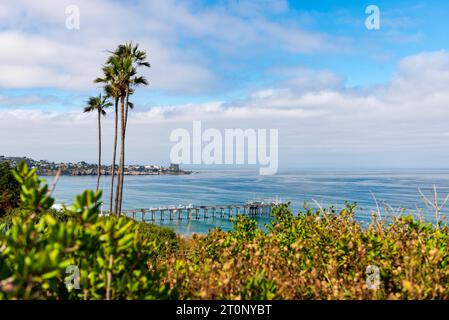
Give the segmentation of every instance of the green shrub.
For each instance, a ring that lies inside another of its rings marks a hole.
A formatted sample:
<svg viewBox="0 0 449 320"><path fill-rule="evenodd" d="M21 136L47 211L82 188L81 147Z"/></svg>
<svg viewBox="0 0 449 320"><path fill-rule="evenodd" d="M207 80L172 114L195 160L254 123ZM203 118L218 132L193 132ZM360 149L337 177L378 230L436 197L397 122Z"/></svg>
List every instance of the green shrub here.
<svg viewBox="0 0 449 320"><path fill-rule="evenodd" d="M273 219L264 232L255 228L255 222L245 216L234 219L234 230L226 233L216 229L205 236L196 237L183 241L180 252L160 262L168 271L165 282L178 289L181 298L222 299L449 299L449 229L447 225L434 225L417 220L410 216L397 217L389 224L373 219L372 223L363 227L354 217L356 206L349 204L340 211L321 209L317 211L307 209L294 215L287 205L278 206L273 213ZM368 286L368 270L378 270L379 286L374 288Z"/></svg>
<svg viewBox="0 0 449 320"><path fill-rule="evenodd" d="M241 292L241 298L247 300L269 300L273 299L276 295L277 289L275 282L266 278L264 272L263 273L249 278L248 282L246 284L243 288Z"/></svg>
<svg viewBox="0 0 449 320"><path fill-rule="evenodd" d="M0 164L0 218L5 215L11 210L18 207L20 199L20 185L18 181L14 177L11 171L11 168L9 163L3 160Z"/></svg>
<svg viewBox="0 0 449 320"><path fill-rule="evenodd" d="M37 169L35 168L29 170L26 162L23 161L19 164L17 169L12 171L13 175L19 183L21 187L20 198L22 202L22 207L35 213L40 213L45 212L51 208L54 203L54 199L48 193L49 189L47 184L45 184L45 180L39 179L36 173Z"/></svg>
<svg viewBox="0 0 449 320"><path fill-rule="evenodd" d="M76 197L74 204L66 209L71 218L66 222L61 222L45 212L51 205L52 199L42 191L47 189L41 184L33 170L29 171L25 164L21 164L15 174L22 184L21 198L26 209L13 218L11 223L4 232L0 232L0 299L156 299L176 297L174 290L169 290L168 286L161 284L162 273L156 270L148 271L147 262L159 248L158 242L144 237L140 231L139 224L124 217L107 217L103 218L98 215L100 206L101 192L87 191ZM66 284L69 268L74 265L79 271L79 290ZM5 223L0 228L4 229Z"/></svg>
<svg viewBox="0 0 449 320"><path fill-rule="evenodd" d="M153 224L144 222L139 222L139 232L141 233L142 237L148 239L148 240L157 242L159 246L158 253L171 253L175 252L179 247L179 242L178 237L175 232L171 229Z"/></svg>

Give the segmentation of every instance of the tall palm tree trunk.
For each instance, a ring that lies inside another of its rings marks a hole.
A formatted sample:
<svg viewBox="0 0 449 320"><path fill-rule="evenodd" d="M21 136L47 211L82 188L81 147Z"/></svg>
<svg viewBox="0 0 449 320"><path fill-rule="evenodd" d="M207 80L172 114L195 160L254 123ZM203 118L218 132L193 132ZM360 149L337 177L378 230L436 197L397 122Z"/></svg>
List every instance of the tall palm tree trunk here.
<svg viewBox="0 0 449 320"><path fill-rule="evenodd" d="M99 109L98 112L98 132L99 136L98 137L99 141L98 154L98 167L97 178L96 191L98 191L99 187L101 172L101 109Z"/></svg>
<svg viewBox="0 0 449 320"><path fill-rule="evenodd" d="M124 164L125 152L126 132L127 122L129 106L129 87L126 88L125 102L125 106L123 120L122 135L121 144L122 142L121 156L122 162L121 167L122 165L122 173L121 178L119 182L120 186L119 199L119 212L121 212L122 206L123 193L124 175Z"/></svg>
<svg viewBox="0 0 449 320"><path fill-rule="evenodd" d="M118 181L117 185L116 196L116 214L119 215L121 214L122 191L124 171L124 165L125 143L125 97L121 96L120 100L121 132L121 138L119 168Z"/></svg>
<svg viewBox="0 0 449 320"><path fill-rule="evenodd" d="M129 94L128 92L129 88L127 89L126 98L126 102L125 107L126 105L125 112L125 120L124 118L125 124L125 130L126 132L127 124L128 115L129 107Z"/></svg>
<svg viewBox="0 0 449 320"><path fill-rule="evenodd" d="M118 98L116 98L115 101L115 118L114 137L113 158L112 166L111 171L111 180L110 201L110 213L114 212L113 211L113 195L115 175L116 154L117 150L117 146L118 126Z"/></svg>

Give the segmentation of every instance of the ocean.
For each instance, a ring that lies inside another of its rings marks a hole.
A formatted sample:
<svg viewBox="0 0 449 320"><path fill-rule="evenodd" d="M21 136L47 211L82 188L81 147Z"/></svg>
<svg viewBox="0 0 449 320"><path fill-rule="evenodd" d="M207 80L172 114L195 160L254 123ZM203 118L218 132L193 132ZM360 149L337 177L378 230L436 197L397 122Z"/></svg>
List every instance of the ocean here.
<svg viewBox="0 0 449 320"><path fill-rule="evenodd" d="M418 188L433 201L433 185L437 187L440 204L449 192L449 170L396 169L392 170L325 170L311 169L286 171L270 176L260 176L257 171L237 170L201 170L190 175L130 176L125 176L123 209L133 209L185 205L222 205L243 204L250 200L268 200L277 198L284 202L290 202L293 210L299 211L307 201L309 207L317 207L315 200L323 207L335 206L337 209L343 207L346 201L358 204L356 218L362 221L368 221L374 209L377 213L376 199L382 215L386 215L385 208L389 206L390 212L416 214L419 209L428 221L434 221L433 211L429 210L418 192ZM86 189L94 189L96 184L96 176L61 176L53 194L58 204L71 204L75 196ZM220 227L226 231L233 226L228 220L219 218L205 222L201 221L162 223L181 234L206 233L210 228ZM109 209L109 190L110 177L102 177L100 186L104 191L104 211ZM261 226L270 221L266 218L258 218ZM54 177L46 177L50 183Z"/></svg>

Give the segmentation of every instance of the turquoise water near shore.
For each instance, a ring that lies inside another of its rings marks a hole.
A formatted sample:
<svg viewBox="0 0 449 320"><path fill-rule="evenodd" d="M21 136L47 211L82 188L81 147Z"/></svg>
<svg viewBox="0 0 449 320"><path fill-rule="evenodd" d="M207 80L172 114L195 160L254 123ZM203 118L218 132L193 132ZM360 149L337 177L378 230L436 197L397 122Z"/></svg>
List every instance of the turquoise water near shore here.
<svg viewBox="0 0 449 320"><path fill-rule="evenodd" d="M340 209L346 201L357 202L359 209L355 218L365 221L369 220L372 210L376 210L376 204L373 198L373 193L382 209L387 204L394 209L405 208L410 213L416 212L417 207L421 208L428 219L433 219L433 215L426 207L418 192L418 187L433 200L433 185L437 185L440 201L449 193L449 170L411 170L317 170L294 170L281 172L272 176L260 176L257 171L235 170L203 170L190 175L132 176L125 176L123 209L132 209L185 205L219 205L242 204L251 199L273 199L278 197L283 201L291 202L292 209L297 210L303 207L303 202L307 201L310 207L315 207L313 198L324 207L333 205ZM75 195L86 189L95 189L96 177L90 176L81 177L61 176L54 193L57 203L71 204ZM163 222L170 227L182 234L205 233L210 229L219 226L226 231L233 226L225 219L210 219L206 222L197 221L174 223ZM104 191L104 210L109 208L109 190L110 177L102 177L101 187ZM259 218L259 224L267 223L269 219ZM53 177L46 177L50 183Z"/></svg>

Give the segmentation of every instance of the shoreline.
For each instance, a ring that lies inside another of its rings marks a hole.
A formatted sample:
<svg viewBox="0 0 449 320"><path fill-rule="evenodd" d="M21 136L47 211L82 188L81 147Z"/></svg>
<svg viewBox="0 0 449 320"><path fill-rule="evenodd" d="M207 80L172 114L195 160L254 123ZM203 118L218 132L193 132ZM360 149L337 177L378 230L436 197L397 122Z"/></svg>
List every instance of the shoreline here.
<svg viewBox="0 0 449 320"><path fill-rule="evenodd" d="M189 175L194 173L198 173L199 172L187 171L183 171L185 172L173 173L126 173L123 175L128 176L158 176L169 175L173 176L182 175ZM95 177L98 175L95 173L84 173L76 174L64 173L59 174L62 176L78 177L83 176L88 176ZM38 170L37 175L42 176L53 177L57 175L57 172L50 172L52 173L44 172L39 172ZM101 173L101 176L111 176L111 174L109 173ZM117 176L117 173L114 175Z"/></svg>

